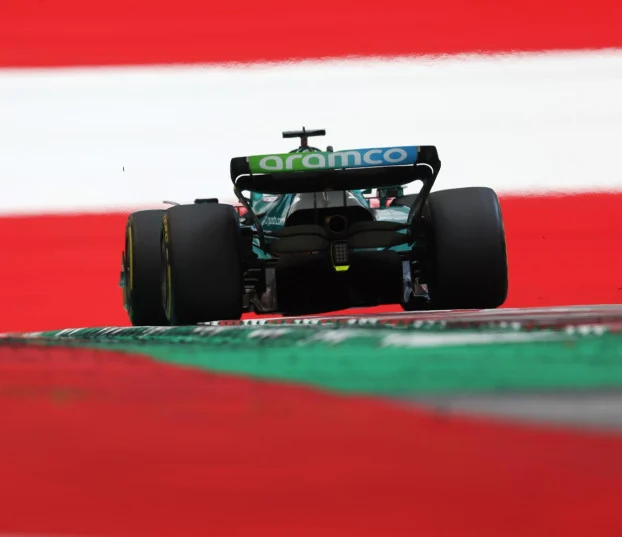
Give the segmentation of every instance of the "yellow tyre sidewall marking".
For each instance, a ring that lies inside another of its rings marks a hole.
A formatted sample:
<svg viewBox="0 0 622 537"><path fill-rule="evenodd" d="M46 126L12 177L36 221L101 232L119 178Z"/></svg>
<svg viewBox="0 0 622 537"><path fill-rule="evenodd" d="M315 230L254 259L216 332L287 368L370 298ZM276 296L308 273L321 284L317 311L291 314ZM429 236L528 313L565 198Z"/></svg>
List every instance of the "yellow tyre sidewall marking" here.
<svg viewBox="0 0 622 537"><path fill-rule="evenodd" d="M166 213L163 217L164 253L165 251L166 273L166 286L165 309L166 317L170 320L172 316L172 272L169 260L169 238L168 219Z"/></svg>

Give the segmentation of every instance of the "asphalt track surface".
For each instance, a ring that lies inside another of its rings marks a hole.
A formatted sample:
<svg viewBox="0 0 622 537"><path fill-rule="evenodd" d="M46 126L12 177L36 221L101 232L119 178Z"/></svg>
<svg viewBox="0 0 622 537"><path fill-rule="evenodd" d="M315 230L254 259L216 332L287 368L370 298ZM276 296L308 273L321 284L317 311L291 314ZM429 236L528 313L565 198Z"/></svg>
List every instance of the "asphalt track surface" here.
<svg viewBox="0 0 622 537"><path fill-rule="evenodd" d="M476 414L480 416L493 417L533 423L554 424L616 430L622 429L622 389L608 391L599 390L581 391L570 391L485 394L487 395L457 395L437 397L422 397L414 396L408 399L408 403L426 407L440 413L461 415Z"/></svg>
<svg viewBox="0 0 622 537"><path fill-rule="evenodd" d="M415 395L408 399L409 403L427 407L439 412L458 414L469 414L530 422L535 422L603 429L622 429L622 389L606 390L599 389L584 391L571 390L565 391L514 393L447 395L439 397L420 397ZM449 312L440 316L448 325L466 323L517 323L521 325L543 328L582 328L599 326L622 331L622 305L601 305L563 308L517 309L472 313Z"/></svg>
<svg viewBox="0 0 622 537"><path fill-rule="evenodd" d="M622 304L605 304L601 305L585 305L561 307L533 308L503 308L488 310L445 310L414 312L385 312L373 314L359 313L354 309L352 314L318 315L283 317L266 317L248 318L241 321L220 321L206 324L240 324L244 325L286 323L301 323L345 321L354 324L363 324L367 322L378 322L393 323L409 321L427 323L440 323L447 328L465 326L500 326L528 328L532 327L545 328L580 326L600 326L612 328L622 327Z"/></svg>
<svg viewBox="0 0 622 537"><path fill-rule="evenodd" d="M288 317L257 317L234 321L220 321L204 324L211 325L269 326L298 324L307 325L338 324L356 329L374 324L406 324L418 327L433 326L441 329L431 345L449 344L453 336L447 337L448 333L462 328L481 330L481 336L502 341L505 337L511 345L512 339L506 334L531 332L535 333L549 330L580 334L622 331L622 305L592 305L544 308L504 308L493 310L484 310L369 313L358 313L354 309L352 314L319 315ZM501 390L497 393L455 393L431 396L416 393L396 401L400 405L428 408L441 414L474 415L497 419L576 427L615 430L622 429L622 389L614 388L603 389L526 391L521 392ZM482 342L481 338L475 338L473 343ZM415 331L412 338L421 337Z"/></svg>
<svg viewBox="0 0 622 537"><path fill-rule="evenodd" d="M400 400L400 404L425 407L442 414L475 415L489 418L542 424L546 426L556 425L613 430L622 430L622 389L574 390L563 390L559 390L517 393L504 390L498 393L476 394L471 393L434 396L425 396L414 394L410 397ZM603 330L622 331L622 305L591 305L547 308L515 308L474 311L441 311L414 313L382 313L372 316L366 314L298 317L244 320L240 324L322 323L341 322L359 326L371 323L384 323L391 324L409 322L425 324L437 324L446 328L497 328L514 330L555 329L578 333Z"/></svg>
<svg viewBox="0 0 622 537"><path fill-rule="evenodd" d="M169 535L412 535L414 519L420 535L537 536L620 535L619 502L622 390L510 392L424 396L420 394L390 399L344 397L324 391L249 380L151 361L141 357L91 349L71 355L63 346L31 346L37 353L20 362L17 351L7 347L4 397L11 410L3 414L5 439L0 472L12 486L0 490L4 513L0 513L0 537L165 537ZM437 335L460 332L490 335L525 335L554 331L599 337L600 332L616 333L622 325L622 305L376 314L362 313L328 316L246 319L236 324L252 326L262 325L338 323L356 329L370 323L415 323L404 334L424 335L430 324ZM52 400L42 392L51 385L65 387L63 401ZM414 360L427 350L404 349ZM253 529L244 525L242 512L257 523Z"/></svg>

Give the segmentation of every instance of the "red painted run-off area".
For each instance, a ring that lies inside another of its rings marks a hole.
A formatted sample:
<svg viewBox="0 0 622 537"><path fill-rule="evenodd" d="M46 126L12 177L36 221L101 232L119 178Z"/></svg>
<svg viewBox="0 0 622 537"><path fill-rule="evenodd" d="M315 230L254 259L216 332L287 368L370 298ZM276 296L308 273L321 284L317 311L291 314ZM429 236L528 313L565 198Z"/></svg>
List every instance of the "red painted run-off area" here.
<svg viewBox="0 0 622 537"><path fill-rule="evenodd" d="M122 306L119 278L126 214L103 215L52 216L7 218L1 220L5 263L0 265L3 307L0 311L0 331L16 331L88 326L127 325L128 321ZM622 194L572 196L556 198L501 198L506 228L510 274L510 291L506 306L519 307L622 302L622 251L619 246L622 235Z"/></svg>
<svg viewBox="0 0 622 537"><path fill-rule="evenodd" d="M94 535L112 537L302 535L541 536L622 535L620 515L621 440L601 434L579 435L449 419L418 411L397 409L366 399L344 399L307 390L210 375L107 353L45 349L28 353L0 347L0 532L58 535ZM326 56L621 47L619 0L498 2L494 0L378 3L317 1L313 3L114 0L103 2L72 0L0 1L0 67L274 60ZM0 332L127 323L118 285L125 214L0 218L3 261L0 265ZM622 255L620 251L622 193L554 199L502 199L508 238L511 284L508 306L622 302Z"/></svg>
<svg viewBox="0 0 622 537"><path fill-rule="evenodd" d="M316 0L310 3L293 0L214 2L203 0L110 0L103 2L76 0L5 0L0 3L0 66L24 66L171 63L274 60L328 56L427 53L450 53L470 51L499 51L622 47L620 27L622 4L619 0L594 0L587 2L524 0L437 0L426 2L395 0L389 2Z"/></svg>
<svg viewBox="0 0 622 537"><path fill-rule="evenodd" d="M0 534L54 536L148 537L351 536L577 537L581 536L620 537L622 530L619 508L622 497L622 438L601 433L585 435L474 421L396 407L364 398L345 398L309 390L197 372L103 351L68 351L58 348L18 349L0 348Z"/></svg>
<svg viewBox="0 0 622 537"><path fill-rule="evenodd" d="M0 67L238 61L347 55L433 53L622 47L622 3L618 0L595 0L591 2L542 1L444 0L423 3L401 0L388 4L347 0L340 2L318 0L312 4L280 0L257 2L206 2L202 0L113 0L98 3L79 0L21 0L17 2L0 2ZM117 286L125 218L124 214L69 217L0 218L4 262L0 264L0 330L26 330L127 323ZM511 289L506 306L538 306L622 301L622 255L618 244L622 225L617 213L621 199L620 194L561 199L504 199L509 246Z"/></svg>

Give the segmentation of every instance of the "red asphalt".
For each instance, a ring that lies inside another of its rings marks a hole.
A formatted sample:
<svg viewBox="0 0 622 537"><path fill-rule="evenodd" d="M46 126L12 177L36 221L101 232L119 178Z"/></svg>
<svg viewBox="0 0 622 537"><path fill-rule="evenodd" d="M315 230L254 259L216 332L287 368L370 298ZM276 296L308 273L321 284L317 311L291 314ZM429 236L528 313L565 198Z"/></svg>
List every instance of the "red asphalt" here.
<svg viewBox="0 0 622 537"><path fill-rule="evenodd" d="M466 52L505 52L622 47L622 4L617 0L594 0L587 2L512 0L501 2L493 0L439 0L428 2L395 0L389 4L357 0L316 0L312 3L281 0L226 2L207 2L203 0L177 0L174 4L166 0L108 0L102 3L79 0L6 0L0 3L0 67L60 66L130 64L153 64L301 59L349 55L446 54Z"/></svg>
<svg viewBox="0 0 622 537"><path fill-rule="evenodd" d="M199 372L159 363L141 357L96 350L0 347L0 476L0 533L68 536L139 537L271 536L413 536L533 537L550 535L616 537L622 534L622 517L616 516L622 499L622 438L599 433L581 434L454 418L425 411L400 409L369 398L348 398L309 389Z"/></svg>
<svg viewBox="0 0 622 537"><path fill-rule="evenodd" d="M126 214L96 214L92 215L20 217L0 219L4 240L4 257L12 262L0 264L0 281L4 282L2 292L3 307L0 313L0 332L37 330L89 326L127 325L128 319L123 309L119 280ZM607 304L622 303L622 252L616 246L622 234L622 219L618 216L622 203L622 193L559 197L501 198L506 228L510 274L510 290L506 307L552 306L575 304ZM370 311L398 311L400 306L387 306Z"/></svg>
<svg viewBox="0 0 622 537"><path fill-rule="evenodd" d="M0 350L0 532L103 537L236 536L463 536L484 537L622 535L622 438L593 432L556 431L439 416L366 398L344 398L314 390L212 374L156 363L145 358L92 350L34 349L26 351L4 346ZM395 2L390 5L319 0L311 5L283 2L227 4L189 0L111 0L103 4L73 0L24 0L0 3L0 67L58 66L272 60L329 56L622 47L620 1L600 0L585 4L557 0L509 2L444 0L430 3ZM125 214L46 216L0 219L4 262L0 264L0 331L126 324L118 283ZM503 198L508 242L511 285L508 307L622 302L622 255L620 251L622 193L558 198Z"/></svg>
<svg viewBox="0 0 622 537"><path fill-rule="evenodd" d="M165 0L110 0L102 4L71 0L21 0L17 2L0 2L0 67L58 66L275 60L349 55L451 53L481 51L497 52L622 47L622 3L617 0L595 0L587 4L557 0L508 2L444 0L422 3L399 0L389 5L349 0L337 3L319 0L310 5L280 0L228 4L190 0L179 0L173 5ZM127 325L118 286L125 214L0 218L5 263L0 264L3 308L0 314L0 331L36 330L99 325ZM622 230L619 214L622 192L569 197L511 198L502 199L507 231L510 268L510 292L506 306L515 307L622 302L622 255L617 247ZM379 310L397 310L393 305Z"/></svg>

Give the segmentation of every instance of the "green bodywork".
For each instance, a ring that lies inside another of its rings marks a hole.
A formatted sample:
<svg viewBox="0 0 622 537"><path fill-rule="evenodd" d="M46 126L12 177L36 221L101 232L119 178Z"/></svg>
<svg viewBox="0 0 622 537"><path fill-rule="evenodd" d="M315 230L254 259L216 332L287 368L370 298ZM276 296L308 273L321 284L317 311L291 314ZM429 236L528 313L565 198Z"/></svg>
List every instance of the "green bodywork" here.
<svg viewBox="0 0 622 537"><path fill-rule="evenodd" d="M252 192L248 203L259 219L264 231L273 232L283 228L287 217L297 194L270 195ZM388 198L385 189L379 189L377 198L367 198L364 194L370 194L370 191L356 190L349 191L363 206L369 208L374 214L377 221L388 221L400 223L406 223L409 212L409 207L400 205L393 207L387 206ZM260 248L259 238L255 237L253 241L253 250L259 259L269 259L273 257ZM389 249L395 251L408 251L412 246L405 243ZM390 188L392 194L403 195L403 187ZM377 199L379 207L371 208L371 199ZM265 238L267 243L274 239L267 234ZM375 248L372 250L382 250L382 248ZM406 234L406 229L401 232Z"/></svg>

